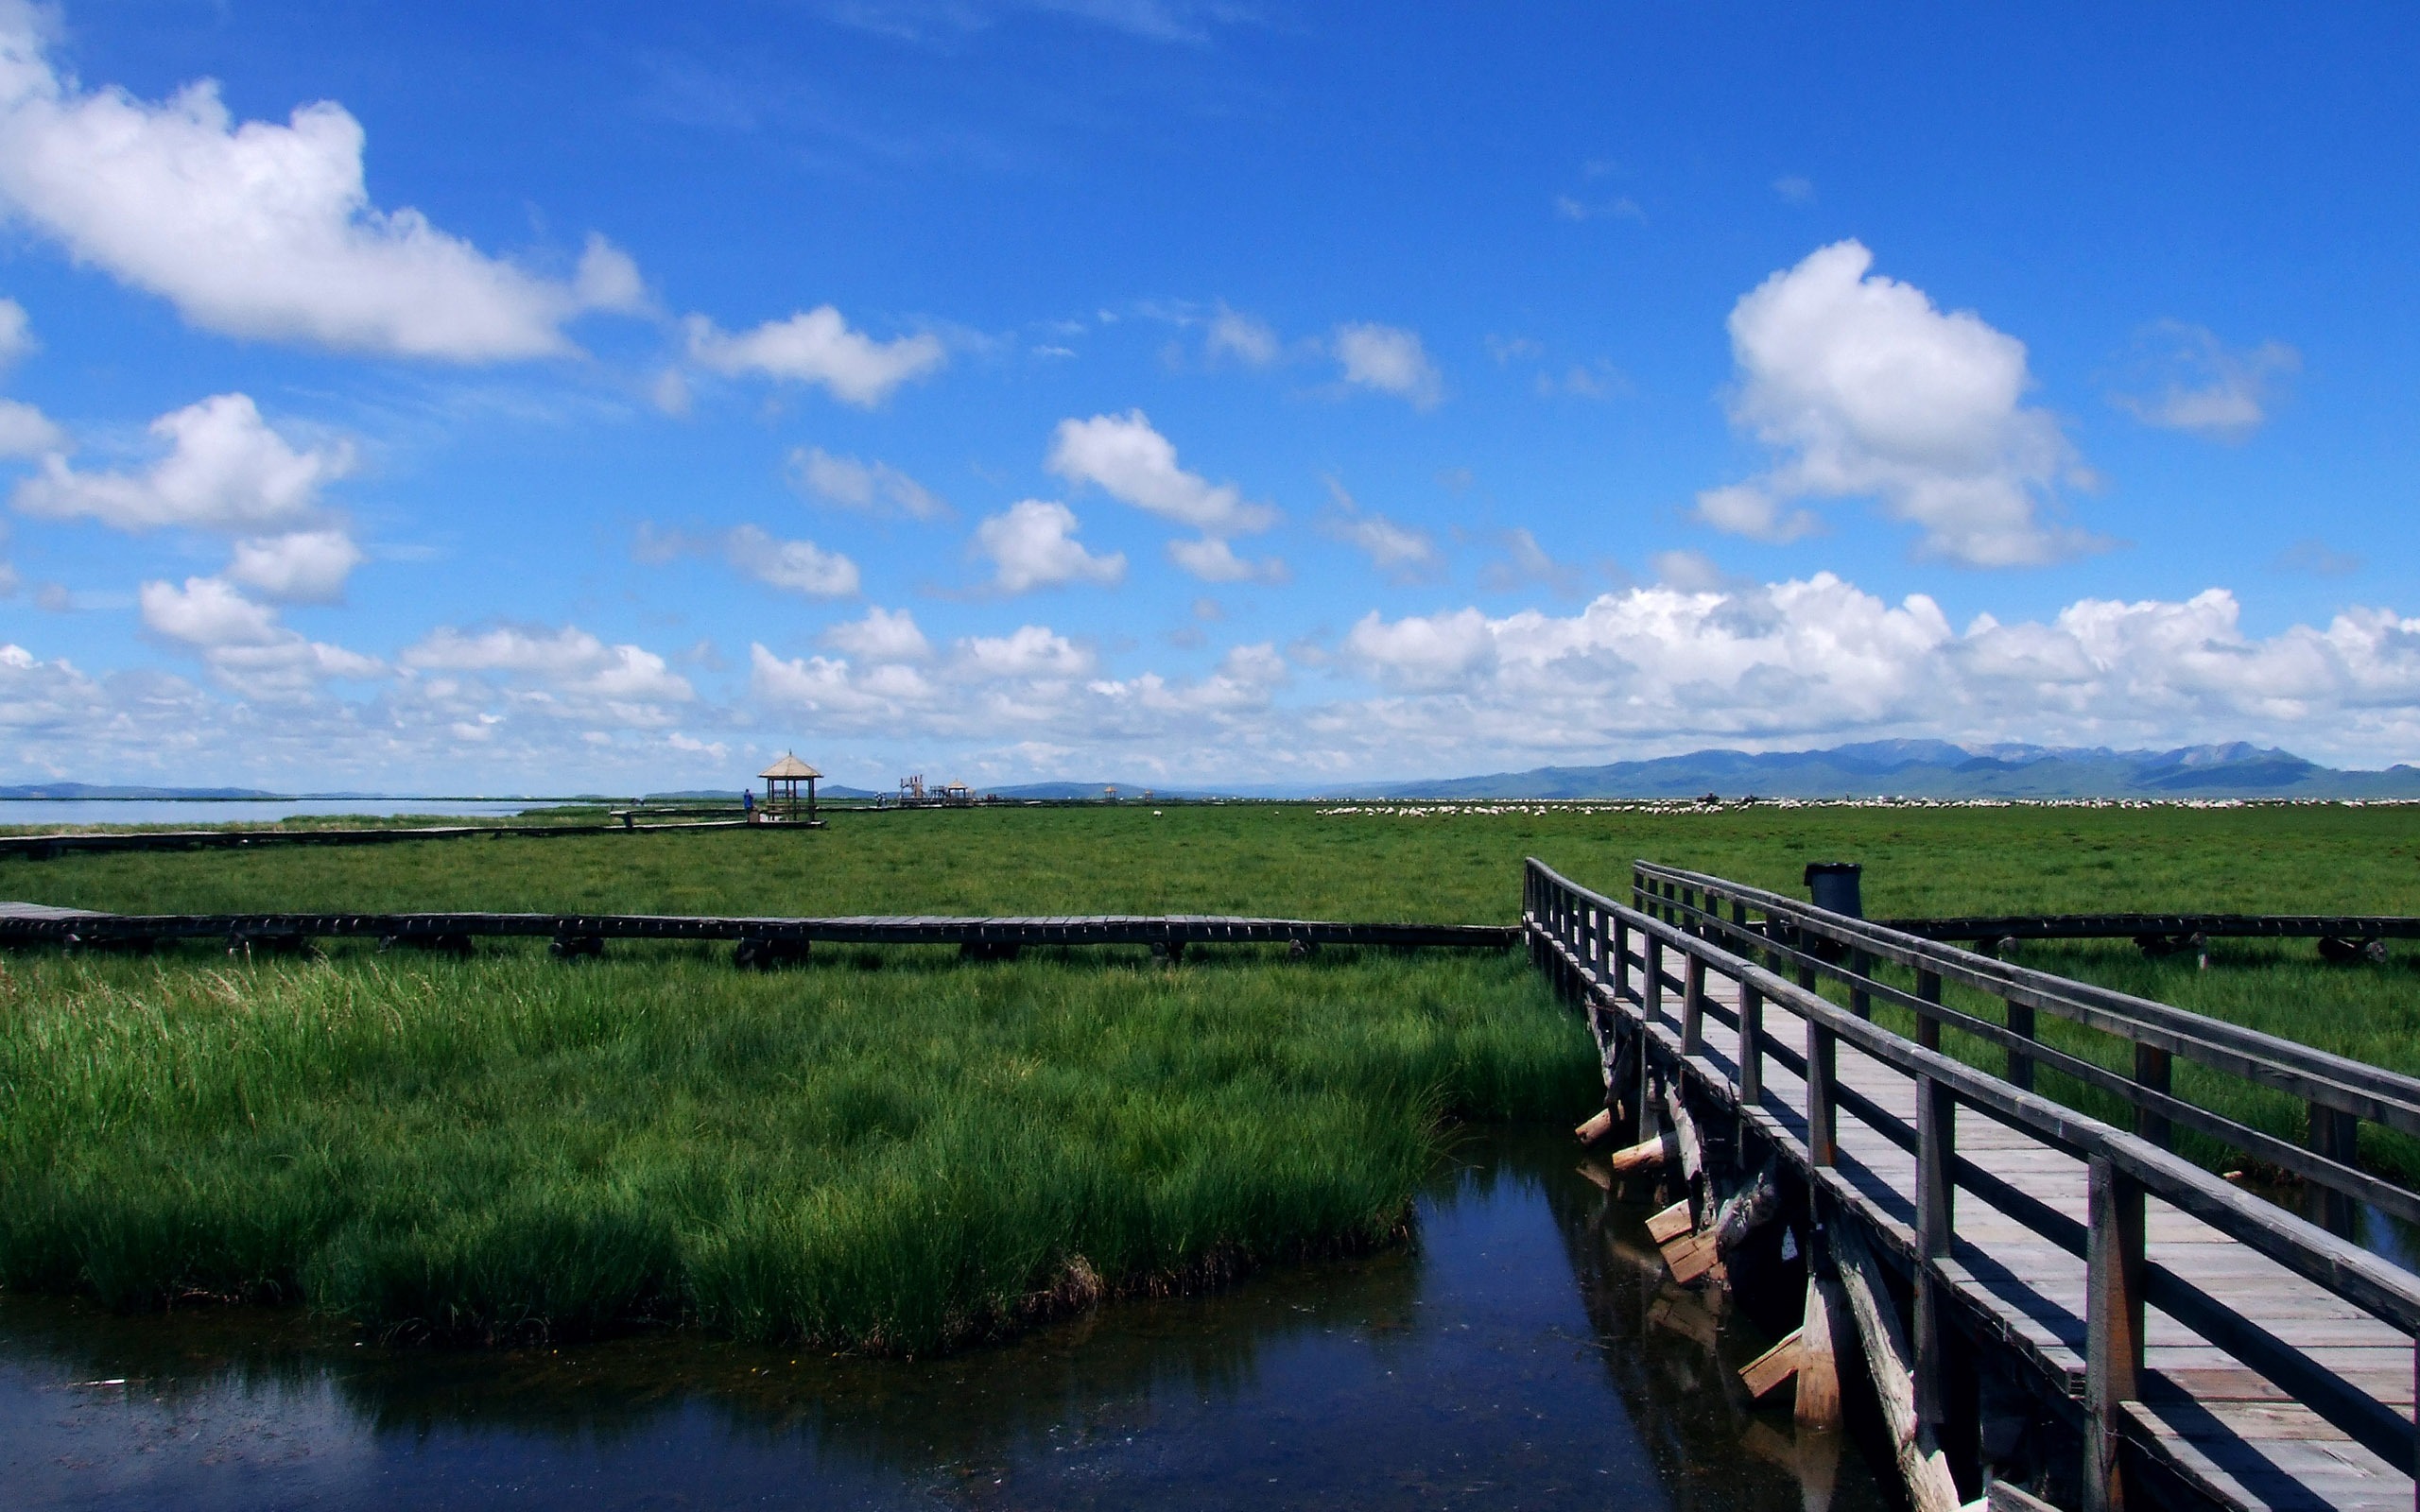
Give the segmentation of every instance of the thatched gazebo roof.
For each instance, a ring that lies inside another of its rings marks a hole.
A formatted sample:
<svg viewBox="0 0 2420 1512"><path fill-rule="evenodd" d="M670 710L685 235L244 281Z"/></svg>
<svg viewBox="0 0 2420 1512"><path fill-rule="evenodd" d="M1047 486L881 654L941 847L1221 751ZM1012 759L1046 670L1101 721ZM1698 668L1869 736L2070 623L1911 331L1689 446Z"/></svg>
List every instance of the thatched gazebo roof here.
<svg viewBox="0 0 2420 1512"><path fill-rule="evenodd" d="M784 756L758 775L765 780L794 780L821 779L822 774L798 758L792 753L786 752Z"/></svg>

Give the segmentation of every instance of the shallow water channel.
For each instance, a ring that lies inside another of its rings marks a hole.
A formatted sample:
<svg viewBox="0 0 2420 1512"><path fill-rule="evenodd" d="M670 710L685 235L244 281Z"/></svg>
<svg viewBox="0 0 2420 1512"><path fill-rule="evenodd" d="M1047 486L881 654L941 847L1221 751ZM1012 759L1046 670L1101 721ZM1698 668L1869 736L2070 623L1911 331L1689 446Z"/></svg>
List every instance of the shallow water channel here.
<svg viewBox="0 0 2420 1512"><path fill-rule="evenodd" d="M1581 1176L1569 1139L1549 1131L1475 1135L1421 1194L1414 1243L1383 1254L1267 1271L1210 1296L1120 1302L1011 1343L934 1361L848 1361L666 1334L551 1349L469 1351L378 1348L295 1314L223 1308L133 1319L51 1298L0 1297L0 1478L14 1507L606 1507L752 1504L866 1507L1370 1507L1881 1508L1886 1499L1858 1451L1826 1434L1795 1440L1787 1405L1751 1408L1735 1374L1767 1341L1736 1313L1668 1286L1644 1228L1651 1193L1608 1194Z"/></svg>

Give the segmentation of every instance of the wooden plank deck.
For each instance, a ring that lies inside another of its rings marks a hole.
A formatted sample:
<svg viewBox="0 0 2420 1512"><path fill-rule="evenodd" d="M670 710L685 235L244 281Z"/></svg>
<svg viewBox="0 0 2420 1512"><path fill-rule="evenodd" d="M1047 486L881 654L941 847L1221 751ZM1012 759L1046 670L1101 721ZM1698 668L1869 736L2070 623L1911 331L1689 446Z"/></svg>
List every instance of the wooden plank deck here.
<svg viewBox="0 0 2420 1512"><path fill-rule="evenodd" d="M2221 1504L2252 1508L2413 1508L2415 1480L2157 1307L2147 1309L2143 1400L2127 1406L2137 1442ZM2409 1421L2414 1407L2414 1339L2156 1198L2146 1208L2147 1255ZM2028 1225L2002 1213L1962 1181L1948 1274L1960 1298L2069 1396L2082 1398L2085 1376L2085 1262ZM2087 1218L2085 1163L1962 1106L1954 1113L1956 1147L1963 1159L2083 1228ZM1841 1108L1837 1125L1837 1182L1856 1194L1903 1251L1914 1248L1916 1158L1881 1129ZM1842 1042L1837 1049L1837 1085L1913 1125L1917 1093L1912 1078ZM1760 1113L1804 1150L1806 1098L1804 1079L1768 1052ZM1737 1088L1737 1032L1710 1011L1702 1019L1702 1069ZM1782 1004L1765 1005L1765 1043L1804 1052L1806 1025ZM1705 998L1730 1014L1737 1009L1737 986L1709 971ZM1666 1027L1678 1034L1679 995L1668 984L1663 994ZM1644 996L1643 970L1628 967L1628 991Z"/></svg>

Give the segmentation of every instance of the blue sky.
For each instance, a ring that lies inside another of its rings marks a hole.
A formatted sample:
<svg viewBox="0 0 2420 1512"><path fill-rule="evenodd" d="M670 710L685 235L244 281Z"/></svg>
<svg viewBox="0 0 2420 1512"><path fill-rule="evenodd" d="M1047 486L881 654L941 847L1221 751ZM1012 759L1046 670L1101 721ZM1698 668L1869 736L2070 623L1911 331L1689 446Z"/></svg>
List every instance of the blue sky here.
<svg viewBox="0 0 2420 1512"><path fill-rule="evenodd" d="M1897 735L2133 747L2246 737L2355 765L2420 758L2419 602L2413 591L2415 21L2397 8L1547 7L1499 12L1156 3L870 4L712 7L104 4L0 10L0 393L2 780L49 778L494 791L727 785L793 746L839 780L1321 782L1602 761L1718 745L1783 748Z"/></svg>

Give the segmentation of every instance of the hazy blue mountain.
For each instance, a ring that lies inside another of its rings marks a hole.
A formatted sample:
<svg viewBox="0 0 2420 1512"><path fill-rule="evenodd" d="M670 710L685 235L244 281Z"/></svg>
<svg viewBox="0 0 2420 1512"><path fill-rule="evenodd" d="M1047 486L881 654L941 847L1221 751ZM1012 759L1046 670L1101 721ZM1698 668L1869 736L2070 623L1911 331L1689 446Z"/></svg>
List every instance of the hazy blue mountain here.
<svg viewBox="0 0 2420 1512"><path fill-rule="evenodd" d="M0 799L270 799L285 796L264 791L231 787L180 788L62 782L0 786Z"/></svg>
<svg viewBox="0 0 2420 1512"><path fill-rule="evenodd" d="M1756 753L1717 749L1651 760L1354 787L1341 796L1419 799L1536 798L1540 799L1740 797L2080 798L2420 798L2420 768L2401 764L2379 772L2329 769L2284 750L2238 743L2154 751L2000 745L1972 747L1922 740L1858 743L1824 750Z"/></svg>

